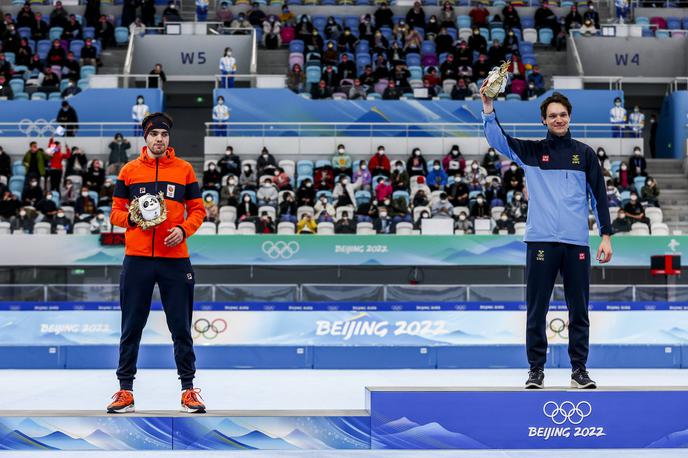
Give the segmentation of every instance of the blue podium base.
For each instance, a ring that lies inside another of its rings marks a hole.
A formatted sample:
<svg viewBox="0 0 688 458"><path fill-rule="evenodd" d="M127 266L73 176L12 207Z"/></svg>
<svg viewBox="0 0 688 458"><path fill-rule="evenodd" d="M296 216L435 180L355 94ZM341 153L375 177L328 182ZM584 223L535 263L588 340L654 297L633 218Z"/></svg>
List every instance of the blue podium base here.
<svg viewBox="0 0 688 458"><path fill-rule="evenodd" d="M555 389L532 391L522 389L460 388L405 388L367 388L367 411L253 411L213 412L197 415L161 411L118 415L87 411L0 411L0 450L291 450L444 449L561 449L688 448L688 389L668 388L581 390Z"/></svg>
<svg viewBox="0 0 688 458"><path fill-rule="evenodd" d="M405 346L206 346L196 345L197 368L205 369L434 369L526 368L527 364L524 345ZM0 369L116 369L120 350L116 345L13 346L0 346ZM688 346L676 345L591 345L588 366L592 368L688 368ZM145 369L175 369L172 345L144 345L140 349L138 367ZM548 350L547 368L570 368L566 345L551 345Z"/></svg>

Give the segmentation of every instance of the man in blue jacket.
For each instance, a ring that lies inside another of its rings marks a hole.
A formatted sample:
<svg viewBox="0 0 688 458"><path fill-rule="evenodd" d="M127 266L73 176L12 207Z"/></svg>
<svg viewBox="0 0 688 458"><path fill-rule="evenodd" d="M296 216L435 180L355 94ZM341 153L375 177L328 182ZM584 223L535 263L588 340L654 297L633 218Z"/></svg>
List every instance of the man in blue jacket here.
<svg viewBox="0 0 688 458"><path fill-rule="evenodd" d="M568 99L560 93L554 93L541 104L541 120L548 130L545 140L531 141L515 139L506 134L497 121L492 99L484 95L487 79L481 90L483 109L482 117L485 135L491 146L517 163L525 172L529 201L525 239L527 246L526 274L527 280L527 316L526 347L530 370L526 388L543 388L547 346L546 320L551 294L557 276L561 271L569 315L569 352L572 368L571 387L576 388L596 388L595 382L591 380L586 369L589 346L589 321L588 314L590 259L588 243L588 200L589 196L602 239L595 258L601 263L609 262L612 256L611 239L612 232L603 175L594 151L587 145L571 138L569 125L572 107Z"/></svg>

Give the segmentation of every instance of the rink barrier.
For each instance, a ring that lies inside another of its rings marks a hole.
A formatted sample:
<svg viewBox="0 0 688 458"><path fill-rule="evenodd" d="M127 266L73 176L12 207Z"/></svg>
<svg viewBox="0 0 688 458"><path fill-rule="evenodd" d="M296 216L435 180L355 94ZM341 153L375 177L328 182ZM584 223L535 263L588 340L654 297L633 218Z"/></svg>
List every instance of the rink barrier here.
<svg viewBox="0 0 688 458"><path fill-rule="evenodd" d="M473 369L496 368L526 368L527 364L524 345L407 346L207 346L197 345L195 349L198 369ZM0 346L0 369L116 369L118 360L118 345L65 345L61 346ZM589 368L688 368L688 345L592 345L588 364ZM175 369L172 345L141 345L137 367L145 369ZM570 368L566 345L555 344L549 346L547 368Z"/></svg>

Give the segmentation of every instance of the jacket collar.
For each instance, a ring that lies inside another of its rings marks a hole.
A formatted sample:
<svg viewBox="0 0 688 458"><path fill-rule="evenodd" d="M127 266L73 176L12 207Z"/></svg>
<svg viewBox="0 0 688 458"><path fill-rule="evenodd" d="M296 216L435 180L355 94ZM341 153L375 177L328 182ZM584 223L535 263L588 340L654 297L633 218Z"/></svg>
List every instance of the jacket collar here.
<svg viewBox="0 0 688 458"><path fill-rule="evenodd" d="M547 142L551 144L556 147L557 146L567 146L571 143L572 139L570 129L569 129L564 136L557 136L548 131L546 138Z"/></svg>
<svg viewBox="0 0 688 458"><path fill-rule="evenodd" d="M172 147L168 147L164 155L158 159L158 166L164 166L168 165L172 163L176 157L174 149ZM147 165L152 166L156 166L156 159L152 159L148 156L147 151L147 147L143 145L140 155L138 159Z"/></svg>

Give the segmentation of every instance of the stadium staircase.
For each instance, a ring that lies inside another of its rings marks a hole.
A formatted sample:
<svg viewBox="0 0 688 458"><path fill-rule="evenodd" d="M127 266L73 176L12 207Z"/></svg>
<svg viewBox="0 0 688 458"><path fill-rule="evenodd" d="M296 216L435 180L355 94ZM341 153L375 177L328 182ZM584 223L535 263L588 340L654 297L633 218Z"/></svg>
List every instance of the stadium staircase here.
<svg viewBox="0 0 688 458"><path fill-rule="evenodd" d="M664 223L668 225L671 230L682 230L684 234L688 234L688 178L682 173L682 161L678 159L647 159L647 173L655 178L660 190L660 194L659 199L663 214Z"/></svg>

